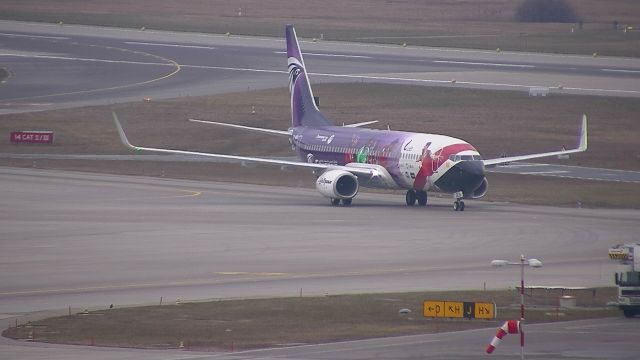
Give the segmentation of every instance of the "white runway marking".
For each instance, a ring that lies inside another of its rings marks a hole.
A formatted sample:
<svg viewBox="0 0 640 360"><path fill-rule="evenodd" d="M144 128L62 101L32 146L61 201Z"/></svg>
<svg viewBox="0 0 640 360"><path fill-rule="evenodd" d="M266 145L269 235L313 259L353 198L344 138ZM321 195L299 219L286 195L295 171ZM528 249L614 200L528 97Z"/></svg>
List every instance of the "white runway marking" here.
<svg viewBox="0 0 640 360"><path fill-rule="evenodd" d="M127 44L135 45L156 46L173 47L184 48L205 49L217 49L214 47L205 46L187 45L174 44L158 43L136 42L124 42Z"/></svg>
<svg viewBox="0 0 640 360"><path fill-rule="evenodd" d="M44 39L63 40L67 40L70 38L66 37L46 36L33 35L19 34L4 33L0 33L0 36L17 37L37 38Z"/></svg>
<svg viewBox="0 0 640 360"><path fill-rule="evenodd" d="M569 171L558 170L556 171L542 171L524 172L519 173L517 174L526 175L537 175L552 174L556 174L569 173Z"/></svg>
<svg viewBox="0 0 640 360"><path fill-rule="evenodd" d="M535 68L535 65L515 64L493 63L474 62L460 61L439 60L435 60L432 62L437 63L457 64L468 65L490 66L501 67L507 67L528 68Z"/></svg>
<svg viewBox="0 0 640 360"><path fill-rule="evenodd" d="M601 69L601 71L607 72L611 72L628 73L640 73L640 70L634 70L616 69Z"/></svg>
<svg viewBox="0 0 640 360"><path fill-rule="evenodd" d="M142 65L149 65L172 66L176 66L171 63L164 63L144 62L121 60L113 60L105 59L89 58L67 57L63 56L43 55L24 54L10 53L0 53L0 56L17 57L39 58L44 59L62 60L81 61L92 62L115 63L129 64Z"/></svg>
<svg viewBox="0 0 640 360"><path fill-rule="evenodd" d="M354 58L367 59L371 59L373 58L369 56L359 55L355 55L337 54L333 54L313 53L309 53L305 52L302 56L314 56L335 57ZM282 51L276 51L273 53L278 54L286 54L286 52Z"/></svg>

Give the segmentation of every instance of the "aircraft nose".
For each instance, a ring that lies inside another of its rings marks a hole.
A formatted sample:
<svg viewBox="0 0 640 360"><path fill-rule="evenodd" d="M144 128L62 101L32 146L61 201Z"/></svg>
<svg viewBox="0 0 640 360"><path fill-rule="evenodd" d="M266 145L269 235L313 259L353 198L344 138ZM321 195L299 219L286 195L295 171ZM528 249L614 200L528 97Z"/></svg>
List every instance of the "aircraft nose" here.
<svg viewBox="0 0 640 360"><path fill-rule="evenodd" d="M484 168L484 164L482 161L472 160L466 160L468 161L463 161L454 166L457 167L463 172L468 175L484 178L485 173Z"/></svg>
<svg viewBox="0 0 640 360"><path fill-rule="evenodd" d="M458 163L451 168L439 179L435 183L441 190L452 193L462 191L466 194L471 193L481 185L485 177L484 165L482 161L474 160L466 160Z"/></svg>

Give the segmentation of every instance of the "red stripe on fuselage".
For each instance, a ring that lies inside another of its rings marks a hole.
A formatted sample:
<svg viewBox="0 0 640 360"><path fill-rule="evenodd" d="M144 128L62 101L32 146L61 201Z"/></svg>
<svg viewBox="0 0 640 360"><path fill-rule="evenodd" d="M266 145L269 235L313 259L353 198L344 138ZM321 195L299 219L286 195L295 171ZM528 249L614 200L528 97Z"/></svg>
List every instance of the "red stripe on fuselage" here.
<svg viewBox="0 0 640 360"><path fill-rule="evenodd" d="M446 146L437 151L431 156L427 155L423 156L421 166L414 181L413 188L416 190L423 190L427 182L428 177L432 176L435 170L436 170L448 159L450 155L453 155L463 151L477 151L474 147L467 143L460 143Z"/></svg>

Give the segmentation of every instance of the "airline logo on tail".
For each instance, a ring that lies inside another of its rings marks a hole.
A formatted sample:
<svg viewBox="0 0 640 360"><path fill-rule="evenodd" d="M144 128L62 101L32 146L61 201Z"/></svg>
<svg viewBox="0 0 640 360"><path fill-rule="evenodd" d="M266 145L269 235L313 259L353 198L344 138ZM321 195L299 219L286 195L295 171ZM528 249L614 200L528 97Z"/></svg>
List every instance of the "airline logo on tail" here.
<svg viewBox="0 0 640 360"><path fill-rule="evenodd" d="M299 75L303 72L304 68L301 63L297 59L293 57L289 57L288 61L289 77L289 84L290 92L293 93L293 89L296 81Z"/></svg>

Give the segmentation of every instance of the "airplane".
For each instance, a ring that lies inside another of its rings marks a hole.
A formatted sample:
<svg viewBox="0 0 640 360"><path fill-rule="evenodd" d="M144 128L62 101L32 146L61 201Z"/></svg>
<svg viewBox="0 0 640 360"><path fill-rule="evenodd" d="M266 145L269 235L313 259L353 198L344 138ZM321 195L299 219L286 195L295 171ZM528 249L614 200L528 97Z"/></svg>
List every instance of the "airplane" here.
<svg viewBox="0 0 640 360"><path fill-rule="evenodd" d="M245 164L255 163L311 169L317 176L315 185L320 194L330 199L332 205L351 205L361 186L375 188L407 190L405 198L407 206L425 206L428 200L427 191L437 191L454 195L453 210L464 211L465 207L464 199L479 199L487 193L488 182L485 176L485 167L507 164L511 162L583 152L587 150L587 117L583 114L578 146L572 149L517 156L483 159L478 151L466 141L445 135L361 128L377 121L371 121L339 126L333 125L320 111L315 101L295 30L291 24L285 27L291 108L291 127L286 131L195 119L188 119L192 122L223 126L287 138L301 161L292 161L135 146L130 143L115 113L113 118L121 140L124 145L134 150L176 154L196 155L229 160Z"/></svg>

